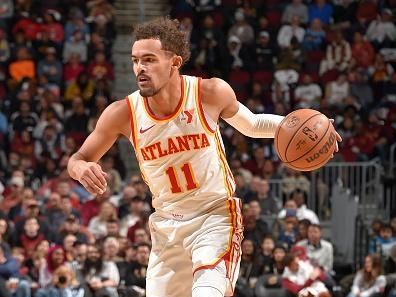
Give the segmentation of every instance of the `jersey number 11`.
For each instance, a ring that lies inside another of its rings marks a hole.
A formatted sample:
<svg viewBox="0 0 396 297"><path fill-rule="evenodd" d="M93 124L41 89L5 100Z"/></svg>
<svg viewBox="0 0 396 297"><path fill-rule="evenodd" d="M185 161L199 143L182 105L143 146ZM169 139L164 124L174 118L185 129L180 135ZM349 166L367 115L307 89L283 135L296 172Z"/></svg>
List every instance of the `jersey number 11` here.
<svg viewBox="0 0 396 297"><path fill-rule="evenodd" d="M191 163L184 163L180 168L184 176L186 183L186 191L189 191L198 188L198 183L197 183L191 167ZM165 171L168 176L171 185L170 189L172 193L179 193L183 192L178 176L178 172L176 171L175 167L171 166Z"/></svg>

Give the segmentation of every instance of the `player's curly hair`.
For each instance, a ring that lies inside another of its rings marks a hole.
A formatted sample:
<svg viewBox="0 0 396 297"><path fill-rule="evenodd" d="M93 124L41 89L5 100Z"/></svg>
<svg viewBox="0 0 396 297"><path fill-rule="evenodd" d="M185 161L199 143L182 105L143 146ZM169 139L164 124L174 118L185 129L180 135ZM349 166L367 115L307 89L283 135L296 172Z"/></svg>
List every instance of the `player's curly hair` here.
<svg viewBox="0 0 396 297"><path fill-rule="evenodd" d="M173 20L168 17L160 17L147 22L137 25L134 31L134 36L136 41L144 39L159 39L162 45L162 49L168 51L175 53L177 55L182 57L184 65L189 59L191 54L190 49L190 45L187 36L187 34L179 29L179 24L178 20Z"/></svg>

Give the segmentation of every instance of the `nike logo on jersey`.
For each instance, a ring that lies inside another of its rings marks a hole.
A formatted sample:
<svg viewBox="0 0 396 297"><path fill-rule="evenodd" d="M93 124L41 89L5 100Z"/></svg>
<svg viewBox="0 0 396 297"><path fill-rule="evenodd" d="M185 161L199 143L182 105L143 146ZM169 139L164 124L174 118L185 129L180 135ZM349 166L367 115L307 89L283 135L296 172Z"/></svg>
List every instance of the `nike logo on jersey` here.
<svg viewBox="0 0 396 297"><path fill-rule="evenodd" d="M142 134L146 132L155 126L155 124L151 126L145 129L144 130L141 126L140 130L141 135Z"/></svg>

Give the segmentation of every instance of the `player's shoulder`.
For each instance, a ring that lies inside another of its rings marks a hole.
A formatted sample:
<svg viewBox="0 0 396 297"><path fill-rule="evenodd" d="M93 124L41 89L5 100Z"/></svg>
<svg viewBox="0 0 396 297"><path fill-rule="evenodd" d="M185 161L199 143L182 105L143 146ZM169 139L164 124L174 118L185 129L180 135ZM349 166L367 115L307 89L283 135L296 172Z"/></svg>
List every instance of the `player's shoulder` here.
<svg viewBox="0 0 396 297"><path fill-rule="evenodd" d="M202 79L200 88L202 93L202 100L205 102L209 102L213 101L218 102L218 98L229 95L233 91L231 87L227 82L220 78L214 77L212 78L206 79Z"/></svg>
<svg viewBox="0 0 396 297"><path fill-rule="evenodd" d="M117 100L108 105L101 115L100 117L100 121L105 127L118 129L122 131L127 127L130 119L130 112L129 108L125 99Z"/></svg>

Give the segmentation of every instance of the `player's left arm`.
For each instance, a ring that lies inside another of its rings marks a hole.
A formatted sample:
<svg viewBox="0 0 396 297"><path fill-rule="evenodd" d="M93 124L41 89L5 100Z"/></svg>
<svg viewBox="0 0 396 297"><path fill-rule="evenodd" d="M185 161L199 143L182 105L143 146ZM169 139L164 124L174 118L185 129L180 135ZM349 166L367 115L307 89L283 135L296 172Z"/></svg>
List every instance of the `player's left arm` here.
<svg viewBox="0 0 396 297"><path fill-rule="evenodd" d="M254 138L274 138L276 129L282 120L285 116L281 116L272 114L254 114L245 106L237 100L235 93L229 84L223 80L218 78L213 78L202 81L202 101L205 106L205 111L207 111L214 121L217 121L220 117L237 130L246 136ZM343 140L336 131L337 139L339 142ZM338 142L334 151L338 152Z"/></svg>
<svg viewBox="0 0 396 297"><path fill-rule="evenodd" d="M202 100L205 107L205 111L216 121L221 117L229 124L246 136L254 138L273 138L277 127L284 117L282 116L271 114L253 114L248 108L238 101L234 92L230 85L226 82L217 78L207 79L202 81Z"/></svg>

